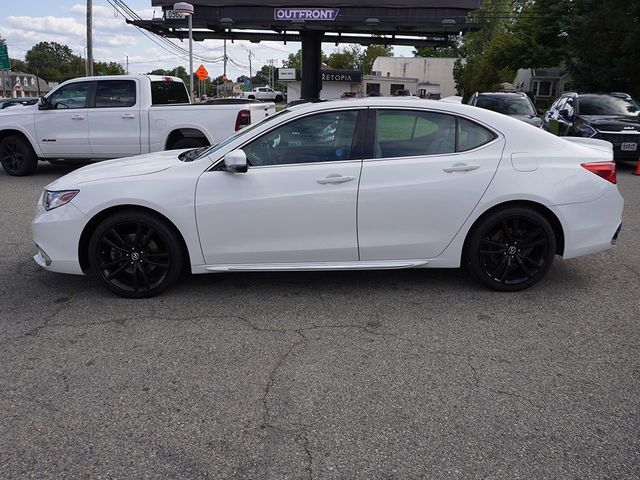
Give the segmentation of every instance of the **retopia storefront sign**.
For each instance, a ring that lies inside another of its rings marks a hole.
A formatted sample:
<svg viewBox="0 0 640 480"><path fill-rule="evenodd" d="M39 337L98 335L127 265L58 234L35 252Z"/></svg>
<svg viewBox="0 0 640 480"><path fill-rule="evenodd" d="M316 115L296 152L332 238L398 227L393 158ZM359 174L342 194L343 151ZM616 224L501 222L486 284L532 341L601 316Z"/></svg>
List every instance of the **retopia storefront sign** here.
<svg viewBox="0 0 640 480"><path fill-rule="evenodd" d="M306 21L334 21L338 15L339 9L335 8L274 8L274 20L287 21L303 20Z"/></svg>
<svg viewBox="0 0 640 480"><path fill-rule="evenodd" d="M360 83L362 80L362 75L360 71L356 70L320 70L322 82L343 82Z"/></svg>

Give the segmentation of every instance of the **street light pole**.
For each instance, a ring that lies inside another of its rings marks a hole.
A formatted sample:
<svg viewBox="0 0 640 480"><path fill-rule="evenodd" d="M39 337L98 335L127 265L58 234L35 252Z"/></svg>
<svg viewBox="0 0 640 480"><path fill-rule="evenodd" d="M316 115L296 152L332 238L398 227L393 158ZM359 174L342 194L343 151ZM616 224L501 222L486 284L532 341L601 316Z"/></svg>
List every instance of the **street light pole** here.
<svg viewBox="0 0 640 480"><path fill-rule="evenodd" d="M192 18L194 10L193 5L185 2L178 2L180 3L175 3L173 7L174 11L184 14L188 16L189 45L189 67L190 77L189 88L190 88L189 97L193 103L194 84L193 75L193 48L192 44L193 40L192 27Z"/></svg>
<svg viewBox="0 0 640 480"><path fill-rule="evenodd" d="M87 36L87 53L86 60L87 64L86 71L87 76L93 76L93 52L92 29L92 0L87 0L86 16Z"/></svg>

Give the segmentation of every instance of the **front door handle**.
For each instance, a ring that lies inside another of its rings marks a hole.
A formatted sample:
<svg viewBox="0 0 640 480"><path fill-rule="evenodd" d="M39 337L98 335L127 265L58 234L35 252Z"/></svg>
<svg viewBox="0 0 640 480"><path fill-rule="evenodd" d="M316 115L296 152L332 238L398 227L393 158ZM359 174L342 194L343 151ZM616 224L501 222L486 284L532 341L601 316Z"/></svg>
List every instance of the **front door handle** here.
<svg viewBox="0 0 640 480"><path fill-rule="evenodd" d="M461 172L465 172L475 170L479 168L480 168L480 166L475 164L457 163L456 163L451 166L443 169L444 172L448 173Z"/></svg>
<svg viewBox="0 0 640 480"><path fill-rule="evenodd" d="M126 119L135 119L135 115L133 114L123 114L121 117L121 118Z"/></svg>
<svg viewBox="0 0 640 480"><path fill-rule="evenodd" d="M336 184L345 183L353 180L356 178L353 176L343 176L336 174L332 174L322 179L318 179L317 182L322 185L327 184Z"/></svg>
<svg viewBox="0 0 640 480"><path fill-rule="evenodd" d="M73 121L74 120L82 120L84 119L84 115L78 114L76 114L71 117Z"/></svg>

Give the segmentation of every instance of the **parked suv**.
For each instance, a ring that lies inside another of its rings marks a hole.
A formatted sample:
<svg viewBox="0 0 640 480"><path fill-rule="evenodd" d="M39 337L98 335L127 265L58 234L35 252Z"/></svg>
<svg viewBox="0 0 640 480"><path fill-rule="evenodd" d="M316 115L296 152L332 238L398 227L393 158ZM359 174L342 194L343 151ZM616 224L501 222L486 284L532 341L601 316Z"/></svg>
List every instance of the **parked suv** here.
<svg viewBox="0 0 640 480"><path fill-rule="evenodd" d="M476 92L470 99L468 104L500 113L513 117L537 127L542 127L542 120L537 117L537 111L533 103L525 93L517 92L512 93L500 92L494 92L480 93Z"/></svg>
<svg viewBox="0 0 640 480"><path fill-rule="evenodd" d="M640 154L640 103L627 94L623 93L595 94L588 94L566 93L554 102L544 117L544 128L553 133L563 136L573 136L590 137L605 140L613 143L615 160L637 160Z"/></svg>

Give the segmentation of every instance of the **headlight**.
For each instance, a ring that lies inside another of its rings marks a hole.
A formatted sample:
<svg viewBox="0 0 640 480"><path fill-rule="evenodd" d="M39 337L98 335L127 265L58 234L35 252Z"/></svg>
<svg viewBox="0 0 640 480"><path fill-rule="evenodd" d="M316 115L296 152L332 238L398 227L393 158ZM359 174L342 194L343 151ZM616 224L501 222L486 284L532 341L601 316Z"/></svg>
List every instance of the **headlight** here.
<svg viewBox="0 0 640 480"><path fill-rule="evenodd" d="M579 136L586 137L590 137L588 138L595 136L598 132L594 128L587 124L581 124L576 126L576 130Z"/></svg>
<svg viewBox="0 0 640 480"><path fill-rule="evenodd" d="M44 208L48 211L66 204L74 198L79 192L79 190L50 191L46 190L45 189L43 197L43 204Z"/></svg>

